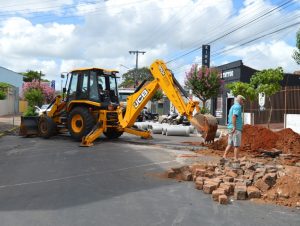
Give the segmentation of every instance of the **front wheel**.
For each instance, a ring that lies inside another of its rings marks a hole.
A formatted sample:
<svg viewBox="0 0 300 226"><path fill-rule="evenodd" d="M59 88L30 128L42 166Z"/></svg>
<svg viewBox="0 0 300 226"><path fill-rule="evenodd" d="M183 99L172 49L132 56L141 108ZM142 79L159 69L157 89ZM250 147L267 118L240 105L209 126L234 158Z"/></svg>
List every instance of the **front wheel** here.
<svg viewBox="0 0 300 226"><path fill-rule="evenodd" d="M70 133L72 137L73 138L78 141L81 141L83 136L86 136L92 129L95 124L95 120L93 116L86 107L75 107L70 113L68 117L68 128Z"/></svg>
<svg viewBox="0 0 300 226"><path fill-rule="evenodd" d="M53 119L47 116L41 116L38 123L38 131L40 136L44 138L50 138L52 136L56 135L57 131L57 126Z"/></svg>

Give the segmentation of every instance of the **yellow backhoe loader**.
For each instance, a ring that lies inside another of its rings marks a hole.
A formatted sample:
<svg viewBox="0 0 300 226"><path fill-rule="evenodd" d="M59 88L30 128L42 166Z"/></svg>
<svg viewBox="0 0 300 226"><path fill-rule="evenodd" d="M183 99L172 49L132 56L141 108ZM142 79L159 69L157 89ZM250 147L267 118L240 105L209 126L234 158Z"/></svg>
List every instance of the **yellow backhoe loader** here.
<svg viewBox="0 0 300 226"><path fill-rule="evenodd" d="M102 134L109 138L118 138L125 132L145 138L151 138L151 131L144 131L133 127L136 119L147 103L153 96L156 90L160 88L173 104L181 115L185 115L198 130L202 131L202 135L206 142L214 141L217 128L217 120L211 115L207 114L203 115L199 113L199 102L190 100L185 91L180 85L164 62L160 60L157 60L151 65L150 70L155 80L149 82L143 81L137 88L134 93L127 98L127 103L126 108L119 106L117 84L117 71L98 68L83 68L71 71L67 77L67 82L63 92L64 96L57 96L44 113L36 120L30 121L25 117L21 119L20 135L26 136L36 134L47 139L61 130L67 130L75 140L81 141L81 146L91 146L96 139ZM184 96L188 99L187 104L182 96ZM198 112L193 116L195 108Z"/></svg>

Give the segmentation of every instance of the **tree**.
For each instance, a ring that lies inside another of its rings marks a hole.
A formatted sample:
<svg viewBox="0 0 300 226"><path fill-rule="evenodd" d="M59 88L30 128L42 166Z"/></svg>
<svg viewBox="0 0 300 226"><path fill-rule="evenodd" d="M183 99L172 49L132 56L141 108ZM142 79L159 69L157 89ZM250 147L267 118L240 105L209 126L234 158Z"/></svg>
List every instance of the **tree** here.
<svg viewBox="0 0 300 226"><path fill-rule="evenodd" d="M6 97L6 93L8 88L12 86L11 85L7 83L3 82L0 82L0 100L4 100Z"/></svg>
<svg viewBox="0 0 300 226"><path fill-rule="evenodd" d="M24 76L23 79L24 82L32 82L34 80L41 81L45 81L47 82L48 80L41 78L45 76L46 75L41 73L41 72L30 70L26 71L28 72L20 73Z"/></svg>
<svg viewBox="0 0 300 226"><path fill-rule="evenodd" d="M293 57L296 62L296 63L300 65L300 29L297 33L296 38L296 45L297 49L295 51L294 49L293 56Z"/></svg>
<svg viewBox="0 0 300 226"><path fill-rule="evenodd" d="M245 97L245 98L251 102L255 101L257 98L257 94L255 89L252 85L252 84L241 82L234 82L226 85L227 88L231 90L231 91L234 96L241 95Z"/></svg>
<svg viewBox="0 0 300 226"><path fill-rule="evenodd" d="M157 90L151 99L152 102L159 101L163 98L163 93L160 89L158 90Z"/></svg>
<svg viewBox="0 0 300 226"><path fill-rule="evenodd" d="M25 82L23 86L23 95L26 100L26 94L28 91L35 90L39 90L41 91L42 99L44 103L49 103L54 99L55 95L55 90L53 89L49 86L43 83L39 83L39 81L35 80L31 81L33 82ZM42 104L41 102L40 104Z"/></svg>
<svg viewBox="0 0 300 226"><path fill-rule="evenodd" d="M222 87L223 81L221 78L219 71L213 68L203 68L205 67L200 68L197 64L193 64L189 72L186 73L186 77L185 84L187 88L191 89L193 94L201 100L203 105L203 110L202 108L201 112L205 112L207 111L206 107L206 103L210 98L215 97L217 96L221 87Z"/></svg>
<svg viewBox="0 0 300 226"><path fill-rule="evenodd" d="M153 79L153 77L149 69L150 68L144 67L142 68L136 69L132 69L127 72L123 74L123 81L120 85L120 87L129 88L127 87L132 87L138 85L135 83L140 83L144 80L152 81Z"/></svg>
<svg viewBox="0 0 300 226"><path fill-rule="evenodd" d="M268 122L268 129L271 120L272 110L271 96L278 92L281 88L280 81L282 81L284 77L283 74L283 68L279 67L275 69L268 69L257 72L251 77L250 82L251 86L256 89L256 93L259 93L264 92L269 101L270 107Z"/></svg>

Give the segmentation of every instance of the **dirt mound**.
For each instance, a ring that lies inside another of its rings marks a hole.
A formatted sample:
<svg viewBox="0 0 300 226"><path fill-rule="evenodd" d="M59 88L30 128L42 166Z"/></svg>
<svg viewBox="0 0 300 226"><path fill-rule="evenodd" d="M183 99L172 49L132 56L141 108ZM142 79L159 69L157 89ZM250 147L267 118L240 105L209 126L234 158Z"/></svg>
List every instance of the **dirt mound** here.
<svg viewBox="0 0 300 226"><path fill-rule="evenodd" d="M296 154L300 154L300 136L299 134L294 132L292 129L288 128L275 133L279 136L279 138L276 143L276 148L280 149L281 150L285 153Z"/></svg>
<svg viewBox="0 0 300 226"><path fill-rule="evenodd" d="M272 150L273 148L281 150L284 153L300 155L300 134L296 133L291 129L284 129L278 132L274 132L264 127L260 126L244 125L243 129L241 151L256 151L260 149L267 150ZM206 144L209 148L218 150L222 150L226 149L228 136L224 136L217 141L212 144Z"/></svg>
<svg viewBox="0 0 300 226"><path fill-rule="evenodd" d="M300 178L295 175L291 176L286 175L278 179L274 187L266 193L263 199L268 202L276 203L276 204L294 207L299 206L300 200Z"/></svg>
<svg viewBox="0 0 300 226"><path fill-rule="evenodd" d="M270 130L266 128L261 126L256 126L246 125L243 127L242 142L242 147L240 147L244 150L253 150L264 149L268 150L274 148L279 137L277 134Z"/></svg>

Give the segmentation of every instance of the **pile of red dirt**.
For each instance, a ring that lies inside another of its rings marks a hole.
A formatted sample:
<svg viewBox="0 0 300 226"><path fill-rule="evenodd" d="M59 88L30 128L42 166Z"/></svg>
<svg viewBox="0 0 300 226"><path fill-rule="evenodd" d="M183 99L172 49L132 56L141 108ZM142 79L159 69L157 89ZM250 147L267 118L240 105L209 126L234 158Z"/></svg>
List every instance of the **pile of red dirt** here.
<svg viewBox="0 0 300 226"><path fill-rule="evenodd" d="M286 206L295 207L300 205L300 177L295 175L287 175L278 179L275 186L266 193L263 197L264 201Z"/></svg>
<svg viewBox="0 0 300 226"><path fill-rule="evenodd" d="M278 132L274 132L264 127L260 126L244 125L243 129L241 151L256 151L260 149L266 150L270 150L274 148L281 150L283 153L294 154L300 154L300 134L296 133L291 129L284 129ZM212 144L208 144L207 146L212 149L221 150L225 150L227 143L227 136L224 136L217 141Z"/></svg>

